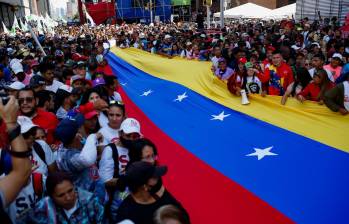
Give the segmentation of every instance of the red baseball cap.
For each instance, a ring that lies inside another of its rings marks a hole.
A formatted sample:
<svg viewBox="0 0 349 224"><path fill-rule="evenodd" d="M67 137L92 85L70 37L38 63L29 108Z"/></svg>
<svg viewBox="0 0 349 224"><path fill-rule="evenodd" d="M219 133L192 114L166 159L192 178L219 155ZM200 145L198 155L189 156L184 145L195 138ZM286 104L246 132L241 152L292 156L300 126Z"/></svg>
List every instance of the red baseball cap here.
<svg viewBox="0 0 349 224"><path fill-rule="evenodd" d="M239 59L239 63L241 63L245 64L247 61L248 60L244 57Z"/></svg>
<svg viewBox="0 0 349 224"><path fill-rule="evenodd" d="M272 46L268 46L267 49L267 51L275 51L276 49Z"/></svg>
<svg viewBox="0 0 349 224"><path fill-rule="evenodd" d="M97 115L98 115L98 112L96 110L92 110L92 111L87 112L89 113L84 114L84 117L87 121L88 120L92 118Z"/></svg>

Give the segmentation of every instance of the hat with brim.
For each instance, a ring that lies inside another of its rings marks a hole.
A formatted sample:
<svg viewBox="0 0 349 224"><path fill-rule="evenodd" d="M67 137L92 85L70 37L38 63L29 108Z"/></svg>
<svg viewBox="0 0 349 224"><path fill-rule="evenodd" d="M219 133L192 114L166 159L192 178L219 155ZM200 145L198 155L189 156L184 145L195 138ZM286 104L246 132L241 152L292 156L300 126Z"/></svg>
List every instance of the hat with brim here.
<svg viewBox="0 0 349 224"><path fill-rule="evenodd" d="M29 86L32 88L35 88L41 86L46 84L44 83L46 83L44 78L42 76L38 75L34 75L30 80Z"/></svg>
<svg viewBox="0 0 349 224"><path fill-rule="evenodd" d="M20 126L21 132L21 134L26 133L30 130L35 127L37 127L37 125L33 124L32 120L28 117L24 116L18 116L17 118L17 122Z"/></svg>
<svg viewBox="0 0 349 224"><path fill-rule="evenodd" d="M93 110L84 114L84 118L87 120L92 119L92 118L97 116L98 114L99 113L95 110Z"/></svg>
<svg viewBox="0 0 349 224"><path fill-rule="evenodd" d="M12 83L8 86L7 87L8 90L17 90L17 91L22 89L26 87L25 86L22 82L16 81Z"/></svg>
<svg viewBox="0 0 349 224"><path fill-rule="evenodd" d="M342 61L343 60L343 56L339 53L334 53L331 58L334 59L338 59L336 60Z"/></svg>
<svg viewBox="0 0 349 224"><path fill-rule="evenodd" d="M67 144L71 142L75 137L75 136L78 132L79 128L83 125L84 121L85 120L83 115L79 113L71 112L73 113L68 113L67 118L63 119L58 125L55 131L55 135L57 139L61 141L63 144Z"/></svg>
<svg viewBox="0 0 349 224"><path fill-rule="evenodd" d="M138 134L142 135L140 128L140 124L136 119L132 118L127 118L121 123L120 128L119 130L124 132L126 134L134 133L138 133Z"/></svg>
<svg viewBox="0 0 349 224"><path fill-rule="evenodd" d="M146 184L149 179L155 177L155 178L159 178L163 176L167 173L168 169L167 166L156 166L148 162L142 161L138 161L133 163L126 169L126 180L129 186L130 185L137 186L141 186L144 184Z"/></svg>

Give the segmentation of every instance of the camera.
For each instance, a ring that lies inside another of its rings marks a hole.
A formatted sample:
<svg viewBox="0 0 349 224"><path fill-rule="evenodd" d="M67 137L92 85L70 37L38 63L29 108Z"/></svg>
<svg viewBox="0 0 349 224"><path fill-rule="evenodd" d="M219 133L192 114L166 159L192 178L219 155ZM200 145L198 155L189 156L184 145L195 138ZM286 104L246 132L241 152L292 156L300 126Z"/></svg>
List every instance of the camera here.
<svg viewBox="0 0 349 224"><path fill-rule="evenodd" d="M10 99L8 94L3 92L0 92L0 97L2 100L2 104L5 105L8 103L9 99Z"/></svg>

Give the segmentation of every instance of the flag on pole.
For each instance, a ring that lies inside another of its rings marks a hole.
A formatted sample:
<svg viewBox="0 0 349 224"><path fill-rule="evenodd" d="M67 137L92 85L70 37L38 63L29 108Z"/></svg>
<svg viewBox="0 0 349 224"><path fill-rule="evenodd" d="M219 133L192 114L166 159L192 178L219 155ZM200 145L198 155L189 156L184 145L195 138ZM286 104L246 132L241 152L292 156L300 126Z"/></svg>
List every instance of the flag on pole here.
<svg viewBox="0 0 349 224"><path fill-rule="evenodd" d="M22 31L27 32L28 30L26 22L24 25L21 19L19 19L20 25L22 29Z"/></svg>
<svg viewBox="0 0 349 224"><path fill-rule="evenodd" d="M9 32L7 28L3 22L2 21L3 33L8 34L9 34Z"/></svg>
<svg viewBox="0 0 349 224"><path fill-rule="evenodd" d="M83 9L85 13L87 19L90 23L92 28L93 27L97 25L96 24L93 19L89 14L87 10L85 5L83 3Z"/></svg>
<svg viewBox="0 0 349 224"><path fill-rule="evenodd" d="M40 17L37 17L37 30L39 34L44 34L43 26L42 26Z"/></svg>
<svg viewBox="0 0 349 224"><path fill-rule="evenodd" d="M11 30L12 33L15 33L16 31L16 29L21 29L18 22L16 15L15 13L14 15L14 19L13 24Z"/></svg>

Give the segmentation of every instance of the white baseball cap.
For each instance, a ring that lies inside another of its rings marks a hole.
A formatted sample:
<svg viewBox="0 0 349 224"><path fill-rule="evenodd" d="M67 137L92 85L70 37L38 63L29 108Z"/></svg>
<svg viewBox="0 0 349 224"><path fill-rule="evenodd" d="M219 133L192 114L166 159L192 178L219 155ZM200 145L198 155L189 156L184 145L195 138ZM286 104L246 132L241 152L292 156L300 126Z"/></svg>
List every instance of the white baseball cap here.
<svg viewBox="0 0 349 224"><path fill-rule="evenodd" d="M139 38L145 38L145 34L144 33L140 33L139 36Z"/></svg>
<svg viewBox="0 0 349 224"><path fill-rule="evenodd" d="M28 132L28 131L34 127L37 127L37 125L33 124L32 120L28 117L24 116L18 116L17 121L17 122L20 126L21 130L21 134Z"/></svg>
<svg viewBox="0 0 349 224"><path fill-rule="evenodd" d="M132 118L127 118L121 123L120 128L119 130L123 131L126 134L134 133L138 133L138 134L142 135L140 129L140 124L136 119Z"/></svg>
<svg viewBox="0 0 349 224"><path fill-rule="evenodd" d="M168 39L172 38L171 35L166 34L164 38L164 39Z"/></svg>
<svg viewBox="0 0 349 224"><path fill-rule="evenodd" d="M332 58L338 58L342 61L343 60L343 56L339 53L334 53L332 56Z"/></svg>
<svg viewBox="0 0 349 224"><path fill-rule="evenodd" d="M20 90L24 88L25 88L25 86L22 82L16 81L12 83L8 86L8 89L15 90Z"/></svg>
<svg viewBox="0 0 349 224"><path fill-rule="evenodd" d="M14 62L11 66L12 72L13 70L14 74L19 74L17 73L23 72L23 67L21 63L16 61L17 62Z"/></svg>
<svg viewBox="0 0 349 224"><path fill-rule="evenodd" d="M69 93L71 93L73 89L71 86L65 85L61 85L58 89L64 90L65 91Z"/></svg>

